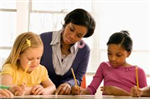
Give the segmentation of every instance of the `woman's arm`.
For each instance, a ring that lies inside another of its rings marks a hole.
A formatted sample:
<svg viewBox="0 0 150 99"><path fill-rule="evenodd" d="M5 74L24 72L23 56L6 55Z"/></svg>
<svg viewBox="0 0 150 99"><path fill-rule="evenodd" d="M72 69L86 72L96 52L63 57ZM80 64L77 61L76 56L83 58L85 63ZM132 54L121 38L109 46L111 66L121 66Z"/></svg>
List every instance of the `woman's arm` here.
<svg viewBox="0 0 150 99"><path fill-rule="evenodd" d="M87 68L89 61L90 52L89 47L86 46L84 50L82 48L80 52L80 49L79 52L78 52L76 57L73 63L72 67L74 71L78 85L80 86L81 84L82 78L84 74L85 76ZM75 84L75 82L71 72L71 71L70 69L71 76L72 78L66 82L68 83L72 86L76 85Z"/></svg>
<svg viewBox="0 0 150 99"><path fill-rule="evenodd" d="M82 79L83 76L86 72L89 60L90 52L90 50L88 46L86 44L85 47L81 49L79 49L78 53L77 53L74 61L71 67L73 68L76 78L77 82L80 87ZM66 81L66 82L63 83L59 85L57 89L55 94L57 94L62 95L62 94L66 95L70 94L71 88L71 87L75 85L75 82L73 76L71 72L71 71L70 69L70 74L69 74L65 77L68 77Z"/></svg>
<svg viewBox="0 0 150 99"><path fill-rule="evenodd" d="M89 61L90 53L90 49L88 45L86 43L83 48L79 48L79 49L74 60L72 65L71 68L73 68L76 78L76 79L79 86L81 85L82 78L84 74L85 76L87 68ZM65 83L69 83L71 86L71 87L75 85L74 79L72 75L71 70L70 71L69 77L72 77Z"/></svg>

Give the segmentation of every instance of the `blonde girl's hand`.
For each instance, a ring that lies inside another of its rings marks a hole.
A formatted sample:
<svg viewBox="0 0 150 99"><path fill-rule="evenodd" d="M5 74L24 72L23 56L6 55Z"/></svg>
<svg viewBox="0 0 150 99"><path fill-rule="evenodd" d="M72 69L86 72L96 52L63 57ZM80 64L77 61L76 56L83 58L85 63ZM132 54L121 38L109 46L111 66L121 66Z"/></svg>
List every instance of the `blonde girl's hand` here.
<svg viewBox="0 0 150 99"><path fill-rule="evenodd" d="M131 94L130 92L131 96L136 97L137 97L141 96L142 92L140 89L139 90L137 86L135 86L131 88Z"/></svg>
<svg viewBox="0 0 150 99"><path fill-rule="evenodd" d="M26 87L25 84L21 84L20 87L20 89L15 92L17 92L19 96L21 96L25 95L26 91Z"/></svg>
<svg viewBox="0 0 150 99"><path fill-rule="evenodd" d="M5 89L0 89L0 98L7 98L14 97L14 96L9 90Z"/></svg>
<svg viewBox="0 0 150 99"><path fill-rule="evenodd" d="M25 95L26 91L26 86L23 84L19 85L21 86L14 86L9 88L9 89L13 94L17 96L21 96Z"/></svg>
<svg viewBox="0 0 150 99"><path fill-rule="evenodd" d="M33 88L31 89L31 93L34 95L39 95L43 94L45 90L42 85L37 85L33 86Z"/></svg>

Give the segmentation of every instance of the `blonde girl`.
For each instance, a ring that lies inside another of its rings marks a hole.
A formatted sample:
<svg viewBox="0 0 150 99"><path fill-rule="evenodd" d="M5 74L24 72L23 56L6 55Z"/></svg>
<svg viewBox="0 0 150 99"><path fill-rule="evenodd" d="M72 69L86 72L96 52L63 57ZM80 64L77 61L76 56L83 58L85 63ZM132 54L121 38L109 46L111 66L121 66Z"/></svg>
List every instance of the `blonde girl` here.
<svg viewBox="0 0 150 99"><path fill-rule="evenodd" d="M21 87L23 85L27 86L21 90L24 92L19 91L18 92L12 94L18 95L25 95L23 94L29 95L31 94L36 95L40 95L53 94L56 88L55 87L55 86L49 78L48 75L47 70L44 66L40 65L40 60L43 53L43 44L40 38L37 34L31 32L27 32L19 35L16 39L13 46L12 50L10 54L6 60L3 66L1 74L1 84L4 85L11 86L15 86L17 85ZM21 94L19 93L21 92Z"/></svg>

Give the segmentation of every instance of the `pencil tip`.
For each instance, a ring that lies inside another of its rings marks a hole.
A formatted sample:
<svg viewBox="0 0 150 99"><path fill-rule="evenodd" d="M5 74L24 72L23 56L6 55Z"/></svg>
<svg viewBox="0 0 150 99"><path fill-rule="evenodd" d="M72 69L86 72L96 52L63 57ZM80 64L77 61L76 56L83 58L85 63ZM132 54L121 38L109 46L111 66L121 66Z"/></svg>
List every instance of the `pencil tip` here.
<svg viewBox="0 0 150 99"><path fill-rule="evenodd" d="M29 60L28 65L31 64L31 60L30 62Z"/></svg>

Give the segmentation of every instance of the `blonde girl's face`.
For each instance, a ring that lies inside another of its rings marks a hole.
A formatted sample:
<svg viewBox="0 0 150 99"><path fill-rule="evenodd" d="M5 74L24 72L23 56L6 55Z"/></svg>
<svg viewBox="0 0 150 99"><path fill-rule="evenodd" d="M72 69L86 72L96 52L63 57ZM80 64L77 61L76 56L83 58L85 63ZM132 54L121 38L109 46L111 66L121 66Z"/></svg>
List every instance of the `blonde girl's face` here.
<svg viewBox="0 0 150 99"><path fill-rule="evenodd" d="M63 39L64 43L69 44L73 44L81 40L84 36L85 34L86 36L87 30L88 32L87 27L79 25L76 25L72 23L68 23L70 24L67 24L64 30L63 35Z"/></svg>
<svg viewBox="0 0 150 99"><path fill-rule="evenodd" d="M123 48L119 45L115 44L109 44L108 47L108 57L109 61L112 66L113 67L126 66L126 59L130 54L130 52L128 52Z"/></svg>
<svg viewBox="0 0 150 99"><path fill-rule="evenodd" d="M35 48L29 48L25 50L22 54L21 53L19 57L20 65L21 69L24 71L28 65L29 61L30 62L29 67L27 71L29 73L31 73L34 69L38 67L40 63L41 57L43 53L43 47L39 47Z"/></svg>

